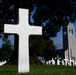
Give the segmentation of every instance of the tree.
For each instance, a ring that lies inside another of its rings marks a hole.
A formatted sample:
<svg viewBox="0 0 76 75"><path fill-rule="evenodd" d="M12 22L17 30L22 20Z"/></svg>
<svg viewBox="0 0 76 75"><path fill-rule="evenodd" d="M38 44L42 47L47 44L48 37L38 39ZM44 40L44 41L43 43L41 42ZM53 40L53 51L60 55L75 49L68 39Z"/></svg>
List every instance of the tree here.
<svg viewBox="0 0 76 75"><path fill-rule="evenodd" d="M38 26L40 25L41 26L42 24L43 28L43 32L44 36L48 37L46 38L49 39L49 37L53 37L56 36L57 32L59 32L59 31L62 25L63 26L67 26L70 20L72 23L76 18L76 13L75 9L76 11L75 7L76 8L72 1L73 0L57 0L59 1L55 0L44 0L46 1L42 0L18 0L20 1L14 0L9 0L11 1L7 0L1 0L0 3L0 32L4 31L3 30L3 27L4 23L13 23L15 24L16 23L17 25L18 21L18 9L19 7L23 8L27 8L30 9L30 13L35 10L35 12L32 17L34 18L34 22L32 24L30 21L30 24L38 25ZM18 59L17 55L18 57L18 44L17 46L18 42L18 37L19 36L15 35L15 44L13 54L11 58L11 60L16 60ZM6 38L8 37L6 36L5 36Z"/></svg>
<svg viewBox="0 0 76 75"><path fill-rule="evenodd" d="M11 56L13 51L11 42L8 40L7 42L3 43L3 44L0 50L0 61L2 61L7 60L8 62L8 58L9 60Z"/></svg>
<svg viewBox="0 0 76 75"><path fill-rule="evenodd" d="M30 42L30 48L29 46L30 50L30 57L32 57L37 56L38 59L38 55L39 56L43 57L47 60L48 60L56 56L55 54L56 50L55 52L56 48L54 45L53 41L50 39L46 40L48 39L46 39L42 36L30 36L30 40L29 38Z"/></svg>
<svg viewBox="0 0 76 75"><path fill-rule="evenodd" d="M34 23L33 24L38 26L41 25L43 26L43 35L47 37L52 37L56 36L57 32L59 32L62 25L62 27L63 27L68 25L69 21L72 22L74 22L76 18L76 7L73 3L72 0L57 0L59 1L55 0L44 0L46 1L42 0L35 0L34 3L33 8L30 9L33 10L31 9L36 8L35 12L33 16L34 20Z"/></svg>
<svg viewBox="0 0 76 75"><path fill-rule="evenodd" d="M6 35L5 33L4 37L2 37L4 35L2 34L4 30L4 25L5 23L9 23L13 24L11 23L16 24L18 23L18 4L19 4L17 0L9 0L11 1L7 0L1 0L0 3L0 38L1 36L5 42L8 37L7 33ZM11 61L14 59L13 63L16 59L17 62L18 56L18 38L16 34L14 40L15 38L15 44L13 54L11 58Z"/></svg>
<svg viewBox="0 0 76 75"><path fill-rule="evenodd" d="M46 60L49 60L56 57L56 48L52 40L51 39L49 40L45 40L45 49L43 51L43 55Z"/></svg>

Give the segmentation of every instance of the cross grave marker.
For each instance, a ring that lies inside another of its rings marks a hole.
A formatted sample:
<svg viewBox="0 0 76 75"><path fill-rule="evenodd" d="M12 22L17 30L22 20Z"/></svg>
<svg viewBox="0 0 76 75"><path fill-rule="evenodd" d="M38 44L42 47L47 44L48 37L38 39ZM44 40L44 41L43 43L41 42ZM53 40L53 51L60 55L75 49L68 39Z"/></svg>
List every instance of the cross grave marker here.
<svg viewBox="0 0 76 75"><path fill-rule="evenodd" d="M4 33L17 34L19 35L19 46L18 59L18 73L20 73L23 72L21 73L28 72L29 72L29 39L28 38L30 34L35 35L42 35L42 27L36 26L30 26L28 23L28 10L26 9L19 9L19 24L17 25L9 24L5 24L4 27Z"/></svg>

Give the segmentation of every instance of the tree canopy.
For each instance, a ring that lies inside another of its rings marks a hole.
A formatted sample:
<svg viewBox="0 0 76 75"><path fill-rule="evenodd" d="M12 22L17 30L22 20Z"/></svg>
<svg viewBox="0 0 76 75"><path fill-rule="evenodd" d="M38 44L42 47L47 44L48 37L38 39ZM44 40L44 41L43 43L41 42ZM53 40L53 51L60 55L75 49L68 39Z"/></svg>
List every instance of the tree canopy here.
<svg viewBox="0 0 76 75"><path fill-rule="evenodd" d="M11 42L8 40L7 42L3 43L3 44L0 50L0 61L2 61L7 60L8 62L8 58L9 60L11 56L13 51Z"/></svg>
<svg viewBox="0 0 76 75"><path fill-rule="evenodd" d="M52 37L56 36L57 32L59 32L61 27L62 25L62 27L67 26L69 22L74 22L76 18L76 8L75 10L76 6L75 7L74 2L71 0L44 0L46 1L42 0L36 0L34 3L33 7L36 8L35 12L33 16L34 20L34 24L39 26L40 25L44 26L43 27L43 35L47 36L48 37Z"/></svg>
<svg viewBox="0 0 76 75"><path fill-rule="evenodd" d="M32 24L39 26L43 26L43 35L47 36L48 37L52 37L56 36L57 32L59 32L61 27L61 26L65 26L68 25L69 21L72 22L74 22L76 18L76 11L75 7L76 9L75 2L72 0L57 0L59 1L55 0L44 0L46 1L42 0L18 0L20 1L12 0L8 1L10 0L1 0L0 3L0 7L1 5L0 10L0 32L1 32L3 28L3 24L6 23L18 23L18 8L28 8L30 10L30 14L29 15L33 17L34 21ZM32 16L32 14L33 10L35 13L34 12Z"/></svg>
<svg viewBox="0 0 76 75"><path fill-rule="evenodd" d="M42 26L43 28L43 35L48 39L50 37L52 37L56 36L57 32L59 32L61 27L64 27L68 25L69 21L72 22L74 22L76 18L76 6L75 4L76 2L72 1L74 0L18 0L20 1L14 0L0 0L0 33L1 33L5 30L3 30L4 28L4 24L7 23L12 23L17 24L19 22L18 19L18 8L26 8L30 10L29 14L30 16L29 15L30 21L29 19L30 24L38 26ZM13 54L12 58L11 58L12 60L15 59L17 60L18 56L17 58L18 52L18 38L19 37L15 36L15 44ZM33 22L31 22L31 19L33 19ZM7 38L7 35L5 35L5 38ZM48 44L49 46L49 42L47 42ZM50 47L48 50L51 49ZM46 52L45 49L44 51ZM1 36L3 34L0 35Z"/></svg>
<svg viewBox="0 0 76 75"><path fill-rule="evenodd" d="M54 45L53 40L49 39L47 40L47 39L45 39L43 36L30 36L29 39L31 41L29 42L29 53L30 53L30 58L32 58L32 60L30 60L30 62L34 61L35 59L38 59L39 56L44 57L46 60L48 60L53 58L56 57L56 48L55 45ZM35 59L34 59L35 56ZM34 60L33 60L34 59Z"/></svg>

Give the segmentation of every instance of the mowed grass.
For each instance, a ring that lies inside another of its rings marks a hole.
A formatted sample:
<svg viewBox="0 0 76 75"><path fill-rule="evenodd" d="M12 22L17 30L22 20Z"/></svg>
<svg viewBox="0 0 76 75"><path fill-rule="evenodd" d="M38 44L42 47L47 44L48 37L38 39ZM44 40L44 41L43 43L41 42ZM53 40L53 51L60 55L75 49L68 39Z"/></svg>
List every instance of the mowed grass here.
<svg viewBox="0 0 76 75"><path fill-rule="evenodd" d="M28 73L22 73L18 74L17 71L17 66L11 65L13 66L7 65L5 66L1 66L0 69L0 75L76 75L76 66L72 67L68 66L58 66L54 65L56 66L48 65L40 65L30 66L30 72Z"/></svg>

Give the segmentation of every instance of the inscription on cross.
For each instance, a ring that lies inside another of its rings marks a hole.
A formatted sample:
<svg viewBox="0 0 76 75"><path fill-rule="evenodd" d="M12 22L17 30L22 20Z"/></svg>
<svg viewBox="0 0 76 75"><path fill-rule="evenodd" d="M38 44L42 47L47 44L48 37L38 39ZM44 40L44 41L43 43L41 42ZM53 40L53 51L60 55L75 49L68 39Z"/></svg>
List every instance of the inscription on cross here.
<svg viewBox="0 0 76 75"><path fill-rule="evenodd" d="M28 42L29 44L29 39L28 38L30 34L35 35L42 35L42 27L36 26L30 26L28 23L28 10L26 9L19 9L19 24L17 25L9 24L5 24L4 27L4 33L18 34L19 36L19 46L18 59L18 73L19 73L23 72L21 73L28 72L29 72L29 46Z"/></svg>

